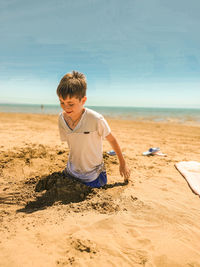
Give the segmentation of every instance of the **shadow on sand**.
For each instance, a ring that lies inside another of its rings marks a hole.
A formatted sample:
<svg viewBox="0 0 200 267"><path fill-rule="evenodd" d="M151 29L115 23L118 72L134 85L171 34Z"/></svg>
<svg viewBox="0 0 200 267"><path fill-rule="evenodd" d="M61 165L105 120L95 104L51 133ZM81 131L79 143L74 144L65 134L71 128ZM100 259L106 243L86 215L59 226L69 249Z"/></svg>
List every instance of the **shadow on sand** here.
<svg viewBox="0 0 200 267"><path fill-rule="evenodd" d="M100 189L94 188L89 187L83 184L73 177L67 176L61 172L55 172L45 177L43 177L37 182L35 187L36 197L35 201L29 201L24 208L16 210L20 212L30 213L47 208L47 207L51 206L56 202L63 204L67 204L78 203L82 202L87 199L89 200L95 197L95 195L107 189L127 185L127 183L120 182L106 185Z"/></svg>

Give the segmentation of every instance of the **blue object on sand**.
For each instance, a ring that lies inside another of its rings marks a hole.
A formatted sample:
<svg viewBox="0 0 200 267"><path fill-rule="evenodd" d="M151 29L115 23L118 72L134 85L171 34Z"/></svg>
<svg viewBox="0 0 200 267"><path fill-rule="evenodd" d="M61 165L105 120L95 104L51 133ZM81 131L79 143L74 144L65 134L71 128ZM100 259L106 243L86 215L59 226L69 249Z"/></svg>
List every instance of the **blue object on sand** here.
<svg viewBox="0 0 200 267"><path fill-rule="evenodd" d="M149 156L147 155L152 155L157 152L160 151L160 148L158 147L154 148L151 148L147 151L142 153L144 154L142 155Z"/></svg>
<svg viewBox="0 0 200 267"><path fill-rule="evenodd" d="M113 150L109 150L111 151L107 151L107 154L111 156L117 155L115 154L117 153Z"/></svg>

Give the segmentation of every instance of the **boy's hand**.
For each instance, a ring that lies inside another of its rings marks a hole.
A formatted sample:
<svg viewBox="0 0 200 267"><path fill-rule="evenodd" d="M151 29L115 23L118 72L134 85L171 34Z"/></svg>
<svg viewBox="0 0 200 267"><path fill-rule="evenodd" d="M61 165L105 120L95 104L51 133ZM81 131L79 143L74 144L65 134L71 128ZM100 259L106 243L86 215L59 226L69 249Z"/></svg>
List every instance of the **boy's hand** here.
<svg viewBox="0 0 200 267"><path fill-rule="evenodd" d="M126 162L125 161L119 145L115 137L110 133L106 138L109 142L116 153L118 157L120 165L119 167L119 171L121 176L124 177L124 182L128 182L130 175L130 171L126 165Z"/></svg>
<svg viewBox="0 0 200 267"><path fill-rule="evenodd" d="M128 182L129 180L130 175L130 171L127 167L126 164L121 165L120 163L119 170L120 174L123 178L124 176L124 182Z"/></svg>

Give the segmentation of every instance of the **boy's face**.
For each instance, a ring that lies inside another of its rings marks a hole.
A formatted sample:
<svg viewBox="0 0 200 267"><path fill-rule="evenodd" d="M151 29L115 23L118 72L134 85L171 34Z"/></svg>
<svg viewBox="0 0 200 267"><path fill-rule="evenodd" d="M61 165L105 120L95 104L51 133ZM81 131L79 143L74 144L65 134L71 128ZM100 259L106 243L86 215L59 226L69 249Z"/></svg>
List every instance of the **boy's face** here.
<svg viewBox="0 0 200 267"><path fill-rule="evenodd" d="M80 114L83 110L85 102L86 102L87 98L85 95L81 100L75 97L70 98L68 97L65 99L64 99L61 97L59 97L61 108L65 111L67 115L73 119L80 115Z"/></svg>

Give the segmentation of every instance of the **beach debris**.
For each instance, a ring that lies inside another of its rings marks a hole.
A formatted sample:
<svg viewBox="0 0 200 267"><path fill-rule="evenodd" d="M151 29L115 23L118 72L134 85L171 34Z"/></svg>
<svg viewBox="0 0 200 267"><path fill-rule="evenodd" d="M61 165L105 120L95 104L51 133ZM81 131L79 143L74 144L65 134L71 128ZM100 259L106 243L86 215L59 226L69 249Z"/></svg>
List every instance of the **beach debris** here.
<svg viewBox="0 0 200 267"><path fill-rule="evenodd" d="M142 153L142 155L147 156L155 156L153 155L162 156L166 156L168 155L161 152L159 147L155 147L153 148L149 148L149 150Z"/></svg>
<svg viewBox="0 0 200 267"><path fill-rule="evenodd" d="M168 155L164 153L163 154L160 150L160 152L156 152L154 155L166 157Z"/></svg>
<svg viewBox="0 0 200 267"><path fill-rule="evenodd" d="M113 150L109 150L111 151L107 151L106 153L111 156L115 156L116 154L117 153Z"/></svg>
<svg viewBox="0 0 200 267"><path fill-rule="evenodd" d="M111 151L107 151L106 154L108 154L110 156L115 156L116 154L117 153L113 150L109 150ZM126 155L123 151L122 153L124 157Z"/></svg>
<svg viewBox="0 0 200 267"><path fill-rule="evenodd" d="M144 152L143 153L144 156L153 155L157 152L161 150L160 149L159 147L155 147L153 148L149 148L149 150Z"/></svg>

